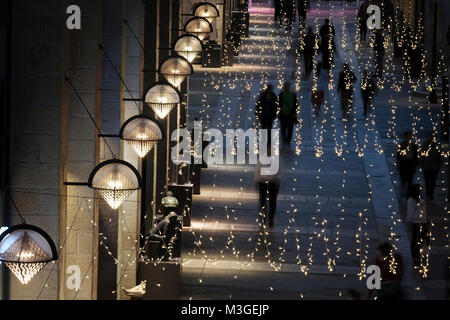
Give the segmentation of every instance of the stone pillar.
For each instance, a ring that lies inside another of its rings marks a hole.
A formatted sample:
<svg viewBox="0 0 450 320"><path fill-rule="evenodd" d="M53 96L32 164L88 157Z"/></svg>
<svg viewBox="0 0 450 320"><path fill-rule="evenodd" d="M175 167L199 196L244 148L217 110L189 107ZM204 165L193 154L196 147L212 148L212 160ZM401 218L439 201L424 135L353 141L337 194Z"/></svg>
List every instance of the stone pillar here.
<svg viewBox="0 0 450 320"><path fill-rule="evenodd" d="M171 42L173 45L176 40L181 34L181 30L183 26L182 22L182 18L181 14L182 10L182 0L172 0L172 25Z"/></svg>
<svg viewBox="0 0 450 320"><path fill-rule="evenodd" d="M139 31L142 27L143 23L143 19L142 12L144 12L145 7L141 0L122 0L123 10L123 17L128 22L122 24L121 69L121 74L130 92L125 87L122 83L121 88L121 123L133 116L139 113L138 107L143 108L142 104L135 101L123 101L123 98L132 99L140 98L142 90L141 79L143 65L142 63L143 51L138 42L142 42ZM137 269L136 262L138 258L141 211L140 200L141 202L141 191L138 191L128 198L121 207L118 213L118 254L117 277L117 299L130 299L122 293L121 287L129 288L136 285L137 278L136 273ZM129 162L142 172L141 161L134 150L126 142L122 142L121 150L122 158ZM134 38L133 32L138 37L138 41Z"/></svg>
<svg viewBox="0 0 450 320"><path fill-rule="evenodd" d="M108 0L108 4L103 6L102 31L101 43L102 47L102 64L101 68L102 72L101 87L101 119L100 126L103 133L118 133L121 125L122 83L120 77L116 72L120 72L122 66L121 45L123 20L122 13L122 0ZM98 260L97 299L102 300L114 300L116 297L116 288L117 268L116 262L114 258L118 257L118 223L121 207L115 210L111 208L103 199L99 199L99 207L98 226L99 232L104 237L98 247ZM105 143L105 139L100 139L100 162L112 159L113 156ZM117 158L122 159L119 139L105 138Z"/></svg>
<svg viewBox="0 0 450 320"><path fill-rule="evenodd" d="M159 194L161 189L161 181L163 181L162 185L164 185L165 177L165 160L159 155L166 150L164 138L147 156L143 161L142 170L145 188L143 191L142 206L142 218L141 233L146 234L153 224L153 218L156 213ZM144 60L143 88L147 90L154 82L158 80L157 71L159 64L159 34L158 30L159 18L159 0L148 0L145 4L144 47L145 47ZM164 122L157 118L155 113L148 107L144 106L144 114L154 118L154 120L160 124L161 130L165 130ZM141 246L145 243L141 239Z"/></svg>
<svg viewBox="0 0 450 320"><path fill-rule="evenodd" d="M62 2L47 1L31 2L21 0L12 2L11 58L10 65L12 75L9 94L11 98L10 105L10 113L7 120L10 124L9 135L8 183L15 201L27 222L44 229L58 246L59 222L59 214L58 205L60 200L59 175L60 170L59 139L62 128L59 121L61 113L60 103L62 70L61 69L61 51L62 27L64 23L65 8ZM38 297L48 299L56 299L58 286L58 264L50 263L32 279L28 286L23 286L10 272L10 299L34 299ZM20 222L14 209L10 206L9 224L13 225ZM4 6L6 1L1 1Z"/></svg>
<svg viewBox="0 0 450 320"><path fill-rule="evenodd" d="M11 10L12 0L0 2L0 142L0 227L8 225L9 215L6 198L6 193L8 184L9 166L9 138L8 140L10 121L9 123L10 103L10 89L11 67L11 39L10 35L11 29ZM3 264L0 268L0 299L4 300L8 298L9 294L9 272Z"/></svg>
<svg viewBox="0 0 450 320"><path fill-rule="evenodd" d="M172 55L172 50L169 49L172 43L171 39L172 21L172 0L160 0L159 23L159 64L160 64ZM163 121L164 125L164 132L167 138L165 147L163 147L159 156L164 159L167 170L166 175L166 179L163 184L163 189L168 183L172 182L172 178L176 170L175 166L170 162L170 151L175 142L170 142L170 136L173 130L177 129L177 120L179 111L179 107L173 108ZM160 189L160 195L156 203L158 207L165 190ZM163 76L159 74L160 80L165 80Z"/></svg>
<svg viewBox="0 0 450 320"><path fill-rule="evenodd" d="M91 189L83 186L68 186L65 191L67 195L66 203L60 207L61 224L60 233L60 240L67 239L60 257L59 265L61 269L59 282L60 286L59 299L97 299L97 266L98 244L98 204L96 199L100 196ZM65 27L65 20L63 24L66 44L62 53L65 60L61 71L68 76L75 87L79 92L89 111L95 118L99 126L101 122L101 91L96 89L101 88L102 64L102 53L99 49L102 30L102 0L80 0L69 3L79 5L82 11L82 29L69 31ZM61 154L61 165L65 165L61 180L75 182L86 182L91 172L99 162L100 153L98 133L89 117L72 89L68 88L68 83L63 84L62 110L61 147L66 148L66 154ZM72 265L80 266L82 283L79 292L66 287L66 268ZM65 7L61 11L65 13Z"/></svg>

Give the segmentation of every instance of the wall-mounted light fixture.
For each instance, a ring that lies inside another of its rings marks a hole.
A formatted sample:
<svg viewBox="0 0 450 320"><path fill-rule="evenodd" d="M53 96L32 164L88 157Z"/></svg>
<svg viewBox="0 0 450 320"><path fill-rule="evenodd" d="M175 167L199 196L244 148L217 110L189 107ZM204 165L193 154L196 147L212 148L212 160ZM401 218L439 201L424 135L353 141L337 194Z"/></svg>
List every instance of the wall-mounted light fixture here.
<svg viewBox="0 0 450 320"><path fill-rule="evenodd" d="M145 116L141 114L129 118L122 126L119 135L120 139L125 140L135 151L141 158L145 157L152 149L162 138L162 133L160 128L156 122Z"/></svg>
<svg viewBox="0 0 450 320"><path fill-rule="evenodd" d="M196 35L199 39L203 41L213 30L213 28L211 24L206 18L198 17L193 17L187 21L183 30L187 33Z"/></svg>
<svg viewBox="0 0 450 320"><path fill-rule="evenodd" d="M142 179L139 173L135 167L126 161L117 159L111 159L101 163L94 168L90 175L87 183L83 182L65 182L64 185L81 186L87 186L93 189L98 190L103 199L108 203L111 208L116 209L135 191L143 187Z"/></svg>
<svg viewBox="0 0 450 320"><path fill-rule="evenodd" d="M166 80L175 87L179 87L184 80L190 75L193 74L194 71L192 66L187 59L181 56L176 56L172 55L164 60L161 64L159 70L159 74L163 75Z"/></svg>
<svg viewBox="0 0 450 320"><path fill-rule="evenodd" d="M200 4L195 8L194 12L194 16L199 17L200 17L207 19L211 24L213 20L214 19L220 16L219 12L217 8L214 4L206 2Z"/></svg>
<svg viewBox="0 0 450 320"><path fill-rule="evenodd" d="M23 224L12 226L0 234L0 261L6 265L22 284L26 284L48 263L57 259L58 257L55 244L47 233L35 226L22 223Z"/></svg>
<svg viewBox="0 0 450 320"><path fill-rule="evenodd" d="M190 64L202 53L203 49L203 45L200 39L196 35L190 34L186 34L177 38L175 42L173 47L175 52L179 55L187 59Z"/></svg>
<svg viewBox="0 0 450 320"><path fill-rule="evenodd" d="M179 104L181 99L179 91L174 87L167 83L159 81L153 84L146 92L144 96L144 102L155 112L158 117L162 119L166 117L169 112L178 104Z"/></svg>

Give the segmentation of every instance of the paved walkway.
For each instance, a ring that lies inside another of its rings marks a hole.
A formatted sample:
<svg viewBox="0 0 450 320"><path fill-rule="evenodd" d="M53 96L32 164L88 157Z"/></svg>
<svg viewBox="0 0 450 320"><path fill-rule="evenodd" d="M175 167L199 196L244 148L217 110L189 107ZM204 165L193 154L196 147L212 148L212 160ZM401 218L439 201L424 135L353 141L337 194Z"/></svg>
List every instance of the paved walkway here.
<svg viewBox="0 0 450 320"><path fill-rule="evenodd" d="M300 125L296 127L295 144L281 150L281 157L286 168L279 196L274 228L268 229L259 225L257 207L258 197L254 182L254 167L250 165L218 165L202 170L201 195L194 197L192 210L193 220L192 228L183 228L183 255L182 290L183 298L202 299L345 299L348 288L356 288L365 297L365 280L362 276L367 266L373 263L377 245L383 240L392 239L404 258L406 267L405 292L410 298L424 298L424 290L417 291L420 279L412 270L408 239L403 223L398 223L400 211L391 173L393 167L386 159L384 131L378 132L378 121L367 121L360 116L362 107L356 107L356 121L342 123L335 87L327 93L324 111L320 118L313 117L309 101L312 81L303 79L303 59L296 54L298 34L288 34L278 29L272 22L272 17L262 11L251 14L250 37L244 41L234 66L218 69L197 68L190 80L190 96L189 115L191 120L198 116L202 119L204 128L230 129L255 127L254 110L255 101L265 83L270 82L280 88L284 81L291 80L298 91L301 106ZM335 60L334 86L343 61L350 61L355 71L363 63L353 45L341 46L355 38L355 28L351 26L354 20L355 8L346 3L331 8L325 3L320 7L312 8L307 23L319 27L325 17L332 16L337 35L339 56ZM357 89L355 101L361 100Z"/></svg>

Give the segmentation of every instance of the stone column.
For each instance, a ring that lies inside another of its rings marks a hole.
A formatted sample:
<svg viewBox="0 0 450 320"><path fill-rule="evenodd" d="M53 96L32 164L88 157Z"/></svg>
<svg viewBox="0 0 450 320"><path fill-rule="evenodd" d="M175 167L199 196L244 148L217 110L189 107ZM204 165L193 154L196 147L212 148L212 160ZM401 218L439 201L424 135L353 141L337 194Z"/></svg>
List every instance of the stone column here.
<svg viewBox="0 0 450 320"><path fill-rule="evenodd" d="M121 45L123 20L122 15L122 0L108 0L108 4L102 7L102 34L100 42L102 49L102 63L101 67L102 73L100 92L102 97L101 102L101 119L100 126L103 133L119 133L121 122L122 84L119 73L122 67ZM97 299L102 300L114 300L116 297L116 289L117 267L114 258L118 257L118 221L122 208L112 209L103 199L99 199L99 205L98 228L103 238L98 247L97 294ZM122 159L121 151L120 147L121 143L119 139L103 138L99 140L100 148L100 162L114 158L105 143L105 139L118 159Z"/></svg>
<svg viewBox="0 0 450 320"><path fill-rule="evenodd" d="M9 124L8 159L8 182L12 196L27 223L35 225L46 231L58 247L59 241L59 214L58 206L60 199L59 173L60 169L59 140L62 129L60 122L61 110L60 106L62 73L61 66L61 53L62 27L65 23L65 8L63 2L46 1L31 2L21 1L8 1L12 5L11 28L11 59L9 63L12 76L9 89L10 101L10 113L6 120ZM50 263L34 277L28 285L24 287L9 270L10 279L10 299L56 299L58 286L58 261L56 264ZM13 207L9 206L9 225L19 224L20 220ZM2 1L2 5L6 5L7 1Z"/></svg>
<svg viewBox="0 0 450 320"><path fill-rule="evenodd" d="M160 154L165 151L164 138L147 156L143 161L142 167L142 171L145 187L143 191L142 206L142 218L141 233L146 234L153 224L153 218L156 212L157 204L157 196L159 196L161 181L165 181L165 159L160 158ZM145 49L144 56L143 88L147 90L158 78L156 71L159 66L159 35L158 28L159 20L159 0L148 0L145 5L145 20L143 36L143 41ZM154 118L155 121L159 123L162 131L164 132L165 128L164 124L149 107L144 106L144 114ZM141 239L141 245L145 244Z"/></svg>
<svg viewBox="0 0 450 320"><path fill-rule="evenodd" d="M143 65L142 63L143 51L139 43L142 42L139 31L144 23L142 12L144 12L145 6L140 0L122 0L123 12L123 17L128 22L122 24L121 69L121 74L130 92L125 87L123 83L121 86L121 123L133 116L139 113L138 107L143 108L142 104L135 101L123 101L123 98L132 99L140 98L142 96L141 79ZM141 191L138 191L128 198L121 207L118 213L118 258L119 262L117 266L117 299L130 299L122 293L121 287L130 288L136 285L137 277L136 273L137 269L136 262L138 258L140 225L141 215ZM122 142L121 150L122 158L129 162L142 172L141 164L144 160L141 161L135 151L126 142ZM138 37L137 41L133 33Z"/></svg>
<svg viewBox="0 0 450 320"><path fill-rule="evenodd" d="M61 253L59 264L61 269L59 281L60 285L59 298L68 300L75 299L97 299L97 266L98 244L98 206L97 199L99 195L91 189L83 186L67 186L64 191L67 195L66 202L60 206L61 227L60 232L60 239L65 241L65 245ZM64 61L62 68L62 72L67 75L81 96L89 111L95 118L96 123L100 126L101 120L101 89L102 54L99 48L102 30L102 0L80 0L69 3L79 5L82 11L82 25L81 30L68 30L64 27L64 37L65 45L62 53ZM60 146L64 148L61 157L61 165L64 166L61 180L75 182L86 182L91 172L99 162L100 153L98 133L88 114L83 108L73 90L64 82L62 99L61 136ZM78 292L66 287L66 280L68 276L65 272L66 268L72 265L79 266L81 273L81 287Z"/></svg>

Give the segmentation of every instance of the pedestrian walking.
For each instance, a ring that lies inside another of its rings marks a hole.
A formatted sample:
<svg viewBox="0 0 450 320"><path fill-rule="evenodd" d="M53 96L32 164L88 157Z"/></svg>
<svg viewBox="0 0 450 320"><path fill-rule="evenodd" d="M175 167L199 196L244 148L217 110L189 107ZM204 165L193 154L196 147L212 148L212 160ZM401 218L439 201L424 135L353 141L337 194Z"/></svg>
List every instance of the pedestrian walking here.
<svg viewBox="0 0 450 320"><path fill-rule="evenodd" d="M321 54L322 52L322 66L324 69L329 70L334 66L334 53L336 52L335 41L334 42L335 32L334 28L331 24L329 19L325 19L324 25L321 26L319 34L321 38L320 49Z"/></svg>
<svg viewBox="0 0 450 320"><path fill-rule="evenodd" d="M279 96L279 100L280 112L279 116L280 120L281 134L282 140L284 145L289 145L291 141L293 133L293 128L297 118L297 112L298 106L297 95L291 91L290 82L285 82L282 91Z"/></svg>
<svg viewBox="0 0 450 320"><path fill-rule="evenodd" d="M425 180L426 200L434 200L434 191L435 189L437 176L442 165L444 161L441 151L440 145L434 140L433 132L430 132L427 137L427 139L422 145L420 151L420 163L424 176Z"/></svg>
<svg viewBox="0 0 450 320"><path fill-rule="evenodd" d="M282 0L282 10L284 18L286 23L285 27L287 31L292 31L293 19L294 21L295 15L295 0Z"/></svg>
<svg viewBox="0 0 450 320"><path fill-rule="evenodd" d="M350 70L348 63L345 63L343 69L339 75L338 88L338 92L340 95L342 114L342 119L347 120L351 109L352 109L353 104L354 88L353 84L357 81L355 74Z"/></svg>
<svg viewBox="0 0 450 320"><path fill-rule="evenodd" d="M271 141L271 130L273 126L273 122L276 116L277 110L277 97L273 90L273 86L270 84L268 84L265 90L261 93L255 108L255 114L260 123L261 129L268 129L268 145Z"/></svg>
<svg viewBox="0 0 450 320"><path fill-rule="evenodd" d="M372 300L374 299L381 300L402 300L402 292L403 266L403 260L400 254L396 252L392 245L387 242L380 244L377 250L377 256L374 263L380 268L381 276L381 288L377 289L369 290L368 298Z"/></svg>
<svg viewBox="0 0 450 320"><path fill-rule="evenodd" d="M314 33L312 27L308 27L307 33L305 34L304 39L304 50L303 50L305 69L305 75L307 80L309 78L312 71L313 65L313 59L317 52L318 48L319 40L317 34Z"/></svg>
<svg viewBox="0 0 450 320"><path fill-rule="evenodd" d="M377 79L380 80L382 79L383 72L384 56L385 52L384 47L384 38L382 32L382 30L376 29L374 30L375 34L375 38L374 49L375 56L376 74Z"/></svg>
<svg viewBox="0 0 450 320"><path fill-rule="evenodd" d="M310 0L297 0L297 8L299 20L299 31L301 32L304 28L306 23L307 13L307 12L310 7Z"/></svg>
<svg viewBox="0 0 450 320"><path fill-rule="evenodd" d="M365 2L361 4L358 14L357 18L360 34L360 41L364 41L366 40L367 28L367 21L369 17L367 13L368 4L369 3Z"/></svg>
<svg viewBox="0 0 450 320"><path fill-rule="evenodd" d="M269 213L268 217L269 227L273 227L275 214L276 213L277 199L280 187L280 182L283 175L283 163L280 157L271 153L271 148L268 148L267 153L269 160L267 164L262 164L260 157L255 168L255 182L259 192L259 211L263 218L263 223L264 225L267 221L266 213ZM267 202L269 206L266 206Z"/></svg>
<svg viewBox="0 0 450 320"><path fill-rule="evenodd" d="M422 187L418 184L414 184L410 189L407 201L407 211L406 220L409 226L409 229L411 233L411 252L413 260L414 265L416 266L420 265L420 249L425 243L429 243L428 232L429 228L429 224L427 218L426 206L422 196Z"/></svg>
<svg viewBox="0 0 450 320"><path fill-rule="evenodd" d="M364 116L371 113L371 107L372 103L375 93L376 85L372 75L368 71L364 71L361 83L361 93L363 101L364 111Z"/></svg>
<svg viewBox="0 0 450 320"><path fill-rule="evenodd" d="M328 75L325 71L321 71L321 64L319 61L316 65L316 74L317 82L313 87L313 89L311 95L311 102L313 106L314 110L314 116L319 116L320 114L320 110L324 100L325 92L327 90L328 84Z"/></svg>
<svg viewBox="0 0 450 320"><path fill-rule="evenodd" d="M359 291L355 289L352 288L347 291L347 299L350 300L361 300L361 295Z"/></svg>
<svg viewBox="0 0 450 320"><path fill-rule="evenodd" d="M274 19L277 24L278 22L281 28L282 23L281 10L281 0L274 0L274 4L275 12Z"/></svg>
<svg viewBox="0 0 450 320"><path fill-rule="evenodd" d="M335 31L329 19L328 18L324 20L324 24L321 27L319 33L322 39L326 38L327 37L333 36L335 35Z"/></svg>
<svg viewBox="0 0 450 320"><path fill-rule="evenodd" d="M399 144L397 154L397 168L399 171L401 181L401 185L402 191L403 196L407 195L407 191L411 188L414 175L415 174L419 158L418 157L418 149L415 143L412 142L412 136L411 131L406 131L404 135L403 141Z"/></svg>

